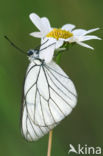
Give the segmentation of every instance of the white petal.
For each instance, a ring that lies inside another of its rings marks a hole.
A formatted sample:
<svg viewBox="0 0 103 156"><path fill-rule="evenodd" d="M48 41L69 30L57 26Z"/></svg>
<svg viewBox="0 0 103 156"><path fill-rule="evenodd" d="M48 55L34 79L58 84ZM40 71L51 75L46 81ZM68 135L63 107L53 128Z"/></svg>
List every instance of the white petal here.
<svg viewBox="0 0 103 156"><path fill-rule="evenodd" d="M77 30L73 30L72 33L75 34L73 35L77 37L80 36L84 35L87 31L83 29L75 29Z"/></svg>
<svg viewBox="0 0 103 156"><path fill-rule="evenodd" d="M72 37L65 39L65 41L70 43L78 41L77 40L75 36L72 36Z"/></svg>
<svg viewBox="0 0 103 156"><path fill-rule="evenodd" d="M33 13L32 12L29 16L33 24L41 31L42 31L43 27L42 29L42 24L41 19L37 14Z"/></svg>
<svg viewBox="0 0 103 156"><path fill-rule="evenodd" d="M32 36L38 38L42 38L43 36L41 32L33 32L29 34Z"/></svg>
<svg viewBox="0 0 103 156"><path fill-rule="evenodd" d="M94 28L96 29L91 29L89 30L85 33L83 35L96 31L100 29L101 28Z"/></svg>
<svg viewBox="0 0 103 156"><path fill-rule="evenodd" d="M65 42L62 40L58 40L56 44L56 49L60 48L63 44Z"/></svg>
<svg viewBox="0 0 103 156"><path fill-rule="evenodd" d="M64 24L66 25L62 26L62 30L70 31L75 28L75 25L69 24Z"/></svg>
<svg viewBox="0 0 103 156"><path fill-rule="evenodd" d="M72 32L74 35L78 37L79 36L83 36L89 33L93 32L97 30L99 30L99 28L95 28L95 29L86 30L82 29L77 29Z"/></svg>
<svg viewBox="0 0 103 156"><path fill-rule="evenodd" d="M46 38L44 39L42 39L41 44L42 42L42 46L40 48L40 58L45 60L46 64L47 63L51 62L52 59L54 54L54 51L56 47L56 40L53 38L50 39Z"/></svg>
<svg viewBox="0 0 103 156"><path fill-rule="evenodd" d="M48 18L44 17L42 17L41 20L46 32L49 33L51 30L50 22L49 22Z"/></svg>
<svg viewBox="0 0 103 156"><path fill-rule="evenodd" d="M80 37L79 41L85 41L93 39L97 39L100 40L102 39L98 37L93 35L86 35L88 36L84 36Z"/></svg>
<svg viewBox="0 0 103 156"><path fill-rule="evenodd" d="M86 44L81 42L78 42L76 43L84 47L89 48L93 50L94 48Z"/></svg>

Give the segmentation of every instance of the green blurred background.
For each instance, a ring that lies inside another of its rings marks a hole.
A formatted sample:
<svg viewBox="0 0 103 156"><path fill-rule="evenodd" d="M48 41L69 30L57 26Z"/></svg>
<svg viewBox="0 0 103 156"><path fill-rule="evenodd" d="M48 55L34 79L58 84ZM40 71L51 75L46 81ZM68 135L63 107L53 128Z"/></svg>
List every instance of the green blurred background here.
<svg viewBox="0 0 103 156"><path fill-rule="evenodd" d="M29 33L37 30L35 26L31 23L28 16L31 12L35 12L40 16L47 16L50 20L52 26L59 27L67 23L71 23L76 25L79 28L89 29L99 27L102 29L94 33L96 35L102 38L103 36L103 0L51 0L31 0L27 1L23 0L10 0L6 1L2 0L0 2L0 156L46 156L47 150L48 135L45 136L37 142L29 143L25 141L21 134L19 123L22 92L23 82L24 76L29 62L27 58L21 54L8 43L3 37L3 35L7 35L10 39L20 47L26 51L29 49L34 48L39 44L40 40L29 36ZM87 42L91 45L96 49L94 51L87 49L83 47L77 46L72 47L69 51L65 52L62 58L60 65L64 70L68 74L75 84L77 89L78 95L78 102L77 106L70 115L55 128L53 137L53 141L52 156L68 156L69 144L73 144L76 148L78 144L84 145L86 144L89 146L99 146L103 147L103 41L92 40L92 41ZM72 152L70 155L73 156Z"/></svg>

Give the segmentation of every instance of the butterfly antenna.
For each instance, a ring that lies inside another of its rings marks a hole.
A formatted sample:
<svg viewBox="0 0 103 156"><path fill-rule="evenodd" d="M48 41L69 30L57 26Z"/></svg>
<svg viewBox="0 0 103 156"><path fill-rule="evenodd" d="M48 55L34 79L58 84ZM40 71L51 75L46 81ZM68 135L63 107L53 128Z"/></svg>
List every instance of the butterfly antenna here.
<svg viewBox="0 0 103 156"><path fill-rule="evenodd" d="M40 51L44 50L53 45L57 43L55 42L51 44L46 47L43 48L38 51ZM45 43L49 41L49 38L47 41L42 44L41 45L41 46L45 44Z"/></svg>
<svg viewBox="0 0 103 156"><path fill-rule="evenodd" d="M16 49L20 52L26 55L27 55L22 49L17 46L6 36L3 37Z"/></svg>
<svg viewBox="0 0 103 156"><path fill-rule="evenodd" d="M49 39L47 40L41 44L36 47L35 50L39 50L41 46L42 46L47 42L48 42Z"/></svg>

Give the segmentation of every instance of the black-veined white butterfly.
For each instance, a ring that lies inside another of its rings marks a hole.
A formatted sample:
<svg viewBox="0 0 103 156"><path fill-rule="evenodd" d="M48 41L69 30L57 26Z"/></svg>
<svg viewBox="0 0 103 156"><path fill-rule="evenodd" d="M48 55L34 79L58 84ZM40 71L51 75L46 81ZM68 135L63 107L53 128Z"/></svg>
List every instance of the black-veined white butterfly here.
<svg viewBox="0 0 103 156"><path fill-rule="evenodd" d="M49 64L45 63L45 60L40 59L40 53L43 52L48 51L50 46L54 46L56 44L55 43L51 45L46 46L47 41L46 43L42 44L40 50L32 50L28 51L28 54L30 62L29 66L26 73L24 84L23 102L22 104L21 125L22 133L26 140L31 141L33 141L37 140L46 134L57 125L59 124L61 120L65 118L68 114L70 114L72 110L75 106L77 101L77 95L75 87L73 83L63 70L53 61L52 60Z"/></svg>

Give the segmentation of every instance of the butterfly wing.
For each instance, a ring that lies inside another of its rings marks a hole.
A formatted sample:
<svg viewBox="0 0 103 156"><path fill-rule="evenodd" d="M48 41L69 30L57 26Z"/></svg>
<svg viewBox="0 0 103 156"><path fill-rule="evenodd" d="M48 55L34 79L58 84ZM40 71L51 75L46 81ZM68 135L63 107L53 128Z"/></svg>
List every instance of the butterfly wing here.
<svg viewBox="0 0 103 156"><path fill-rule="evenodd" d="M33 62L29 65L25 78L24 91L24 92L22 108L22 115L21 120L22 124L21 127L22 133L26 140L30 141L37 140L50 130L47 126L44 126L43 116L42 113L42 108L40 100L40 94L38 90L38 84L39 78L43 83L41 84L44 88L46 86L45 82L45 78L44 81L42 76L42 81L41 78L42 70L42 66L40 64L38 65ZM44 90L48 93L47 89ZM39 119L39 123L37 122Z"/></svg>
<svg viewBox="0 0 103 156"><path fill-rule="evenodd" d="M77 102L77 95L75 87L73 83L63 70L54 62L52 62L48 64L50 65L45 65L45 69L44 67L45 72L45 76L47 77L50 95L49 100L49 106L51 110L52 115L54 119L55 124L56 123L60 122L63 118L70 114L72 110L75 106Z"/></svg>
<svg viewBox="0 0 103 156"><path fill-rule="evenodd" d="M34 63L34 62L30 63L30 64L26 75L24 89L24 94L22 112L22 132L26 140L31 141L37 140L47 133L52 129L66 116L70 113L76 104L76 96L77 96L75 88L72 82L69 78L64 72L56 63L52 62L48 64L41 64L41 61L37 64Z"/></svg>

